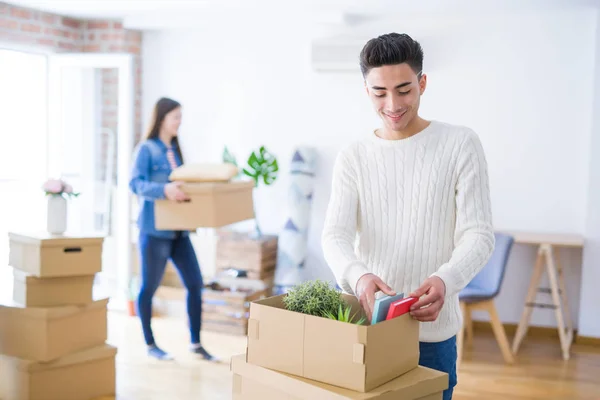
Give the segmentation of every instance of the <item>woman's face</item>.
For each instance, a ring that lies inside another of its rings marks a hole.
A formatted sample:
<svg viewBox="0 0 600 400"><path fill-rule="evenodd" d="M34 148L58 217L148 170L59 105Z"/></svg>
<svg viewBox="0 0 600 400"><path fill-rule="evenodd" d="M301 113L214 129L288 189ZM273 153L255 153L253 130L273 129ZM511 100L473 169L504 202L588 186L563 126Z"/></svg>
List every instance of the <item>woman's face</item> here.
<svg viewBox="0 0 600 400"><path fill-rule="evenodd" d="M175 137L177 136L182 117L181 107L179 107L166 114L162 124L161 129L163 131L171 137Z"/></svg>

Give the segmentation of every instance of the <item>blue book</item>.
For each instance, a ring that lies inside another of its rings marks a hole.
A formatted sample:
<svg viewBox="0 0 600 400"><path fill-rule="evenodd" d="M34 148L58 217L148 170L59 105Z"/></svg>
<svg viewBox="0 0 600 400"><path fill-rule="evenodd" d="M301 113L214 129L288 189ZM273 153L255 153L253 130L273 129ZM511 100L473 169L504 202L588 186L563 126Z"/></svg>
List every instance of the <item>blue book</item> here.
<svg viewBox="0 0 600 400"><path fill-rule="evenodd" d="M375 302L372 316L371 325L373 325L386 319L388 311L390 306L393 302L404 298L404 293L399 293L394 296L384 295L376 299Z"/></svg>

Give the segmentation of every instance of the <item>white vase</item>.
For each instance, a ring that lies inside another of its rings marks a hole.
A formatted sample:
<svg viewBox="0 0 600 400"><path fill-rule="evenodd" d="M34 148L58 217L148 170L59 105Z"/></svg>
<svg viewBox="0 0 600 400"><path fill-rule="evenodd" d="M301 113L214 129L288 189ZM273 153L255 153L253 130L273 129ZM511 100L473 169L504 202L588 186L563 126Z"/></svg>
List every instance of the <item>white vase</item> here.
<svg viewBox="0 0 600 400"><path fill-rule="evenodd" d="M55 195L49 195L48 198L47 221L47 229L48 233L53 234L62 234L66 231L67 225L67 200L63 196Z"/></svg>

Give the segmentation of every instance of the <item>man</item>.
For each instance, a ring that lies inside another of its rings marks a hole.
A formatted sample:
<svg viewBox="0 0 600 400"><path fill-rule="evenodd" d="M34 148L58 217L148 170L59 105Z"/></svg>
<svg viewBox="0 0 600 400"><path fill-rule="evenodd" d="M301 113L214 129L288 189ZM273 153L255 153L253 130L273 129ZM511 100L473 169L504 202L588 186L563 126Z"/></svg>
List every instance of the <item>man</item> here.
<svg viewBox="0 0 600 400"><path fill-rule="evenodd" d="M444 399L451 399L456 380L456 336L462 323L458 294L488 261L495 244L493 232L486 158L478 136L470 129L437 121L427 121L418 115L420 99L426 88L427 78L423 71L423 52L420 44L405 34L390 33L370 40L360 53L360 64L367 93L383 123L381 127L360 140L345 147L338 156L334 168L331 193L322 239L325 258L343 290L358 297L370 319L377 291L387 294L403 293L420 298L411 308L411 315L420 322L420 365L449 373L450 387L444 394ZM358 232L357 250L354 240Z"/></svg>

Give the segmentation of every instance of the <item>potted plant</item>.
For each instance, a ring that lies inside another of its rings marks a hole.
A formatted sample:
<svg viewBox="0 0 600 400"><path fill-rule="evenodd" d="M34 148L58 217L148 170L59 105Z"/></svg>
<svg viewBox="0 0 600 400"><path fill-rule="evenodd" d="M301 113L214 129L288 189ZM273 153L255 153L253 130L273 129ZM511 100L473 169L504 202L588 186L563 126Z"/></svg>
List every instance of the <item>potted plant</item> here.
<svg viewBox="0 0 600 400"><path fill-rule="evenodd" d="M74 192L72 186L63 180L59 179L49 179L41 186L48 199L47 206L47 231L51 234L62 234L66 231L67 225L67 199L71 197L76 197L80 194Z"/></svg>
<svg viewBox="0 0 600 400"><path fill-rule="evenodd" d="M356 319L361 310L355 310L353 314L352 306L346 303L341 294L341 292L332 287L329 283L321 280L307 281L292 287L284 297L283 302L287 310L315 316L327 318L343 322L361 325L367 320L363 317Z"/></svg>
<svg viewBox="0 0 600 400"><path fill-rule="evenodd" d="M266 146L261 146L257 151L253 151L249 156L247 160L247 165L242 169L242 173L254 180L256 189L261 183L266 186L273 184L277 179L279 168L277 158L264 147ZM225 147L223 151L222 158L223 162L232 164L238 166L235 156ZM262 238L262 233L257 218L256 211L256 207L254 207L255 233L255 237Z"/></svg>

